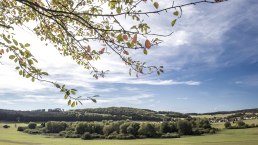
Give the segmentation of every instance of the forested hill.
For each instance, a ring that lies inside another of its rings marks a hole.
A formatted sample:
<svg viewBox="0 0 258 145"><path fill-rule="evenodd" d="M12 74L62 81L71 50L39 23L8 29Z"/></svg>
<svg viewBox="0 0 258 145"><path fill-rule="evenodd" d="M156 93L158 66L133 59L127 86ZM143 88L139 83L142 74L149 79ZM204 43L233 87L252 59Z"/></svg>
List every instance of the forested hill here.
<svg viewBox="0 0 258 145"><path fill-rule="evenodd" d="M228 114L243 113L258 113L258 108L254 108L252 109L245 109L241 110L227 111L219 111L215 112L203 113L186 113L189 115L209 115L224 114Z"/></svg>
<svg viewBox="0 0 258 145"><path fill-rule="evenodd" d="M176 112L164 111L156 111L144 109L131 108L127 107L110 107L108 108L103 108L79 109L75 110L63 111L64 110L58 108L56 109L50 109L48 110L42 109L30 111L22 111L8 110L0 109L0 121L19 121L23 122L36 121L91 121L114 120L122 120L145 121L155 121L172 120L176 118L185 118L190 116L180 113Z"/></svg>

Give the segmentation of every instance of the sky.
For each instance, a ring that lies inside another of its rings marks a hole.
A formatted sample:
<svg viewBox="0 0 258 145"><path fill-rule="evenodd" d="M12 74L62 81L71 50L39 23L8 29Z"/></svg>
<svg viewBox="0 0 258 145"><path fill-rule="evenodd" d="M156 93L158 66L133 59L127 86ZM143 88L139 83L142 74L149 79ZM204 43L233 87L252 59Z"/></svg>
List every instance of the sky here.
<svg viewBox="0 0 258 145"><path fill-rule="evenodd" d="M143 55L141 50L133 52L134 57L145 61L149 64L159 66L163 64L165 73L159 76L155 74L147 75L142 75L138 78L128 75L128 68L115 54L103 55L102 60L93 63L97 68L110 71L105 78L95 79L90 75L88 71L79 66L68 57L63 57L50 45L46 46L33 34L24 29L17 29L16 36L19 41L24 42L29 42L31 45L30 50L39 62L38 66L49 73L50 75L47 79L53 80L61 83L65 83L68 87L77 89L79 95L85 96L100 95L96 103L89 101L84 101L82 105L77 106L76 109L81 108L112 107L110 106L145 108L145 109L174 111L186 113L189 112L200 112L198 113L253 108L258 108L258 7L258 0L230 0L230 1L218 4L202 4L183 8L183 14L182 18L178 20L174 28L171 27L172 14L165 13L151 16L145 20L151 24L153 32L158 32L167 34L173 30L173 36L162 38L164 42L158 46L152 47L147 56ZM63 100L63 95L55 88L51 84L36 82L32 83L30 80L20 77L15 69L15 64L8 59L8 54L1 59L0 72L0 109L29 110L55 108L63 108L67 110L72 108L67 106L67 100ZM167 7L167 1L160 1L160 7ZM127 21L123 21L124 25L129 25ZM179 3L185 3L190 1L184 0Z"/></svg>

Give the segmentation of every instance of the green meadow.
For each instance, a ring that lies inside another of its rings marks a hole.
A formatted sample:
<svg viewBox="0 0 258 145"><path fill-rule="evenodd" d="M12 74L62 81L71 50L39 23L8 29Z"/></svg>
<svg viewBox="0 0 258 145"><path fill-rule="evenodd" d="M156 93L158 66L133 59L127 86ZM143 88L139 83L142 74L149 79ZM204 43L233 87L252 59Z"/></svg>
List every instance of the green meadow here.
<svg viewBox="0 0 258 145"><path fill-rule="evenodd" d="M148 139L126 140L86 140L76 139L58 138L41 135L31 135L24 133L16 131L14 124L11 124L11 128L7 129L2 128L3 123L1 123L0 134L0 145L80 145L84 144L93 145L258 145L258 128L242 129L221 130L219 133L213 135L193 136L185 136L181 138L173 139ZM26 124L18 124L18 126L23 126Z"/></svg>

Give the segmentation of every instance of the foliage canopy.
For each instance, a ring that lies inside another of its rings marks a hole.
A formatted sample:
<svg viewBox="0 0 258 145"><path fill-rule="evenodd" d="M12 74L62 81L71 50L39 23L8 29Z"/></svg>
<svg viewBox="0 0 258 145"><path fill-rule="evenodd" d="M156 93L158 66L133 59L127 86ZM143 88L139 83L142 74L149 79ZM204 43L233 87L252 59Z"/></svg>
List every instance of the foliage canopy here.
<svg viewBox="0 0 258 145"><path fill-rule="evenodd" d="M76 90L67 88L64 84L60 84L43 78L49 74L35 65L38 61L30 51L30 44L26 42L19 42L15 37L15 31L17 26L28 29L32 32L43 42L47 45L50 43L64 56L70 56L73 60L86 69L90 71L94 78L104 77L107 71L101 70L92 65L92 61L98 61L103 55L112 53L118 55L123 62L129 67L129 75L135 74L137 78L141 74L149 74L155 72L159 75L164 72L163 66L150 66L145 62L133 59L130 53L133 50L141 49L143 54L147 55L151 48L161 43L160 37L166 37L172 34L165 34L153 33L151 27L145 20L163 13L172 13L171 20L171 26L173 27L178 19L182 16L182 8L191 5L203 3L215 3L224 1L222 0L203 0L177 5L172 1L169 7L161 8L157 0L117 0L115 1L99 0L12 0L0 0L0 29L3 31L0 35L0 57L6 53L9 53L9 59L13 61L17 64L16 71L22 76L30 79L34 82L35 80L43 82L47 82L52 84L64 94L64 98L68 100L68 105L75 107L81 100L90 99L94 102L96 96L84 98L80 96L76 96ZM122 24L122 19L126 19L131 26L127 27ZM150 3L153 8L148 8Z"/></svg>

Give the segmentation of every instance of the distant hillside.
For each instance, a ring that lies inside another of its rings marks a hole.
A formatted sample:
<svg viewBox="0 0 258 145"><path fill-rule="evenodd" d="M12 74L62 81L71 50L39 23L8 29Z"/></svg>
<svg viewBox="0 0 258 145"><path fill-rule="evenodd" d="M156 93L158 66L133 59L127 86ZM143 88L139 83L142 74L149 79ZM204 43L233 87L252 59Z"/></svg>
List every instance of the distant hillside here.
<svg viewBox="0 0 258 145"><path fill-rule="evenodd" d="M224 114L229 114L244 113L258 113L258 108L254 108L252 109L245 109L241 110L229 111L219 111L215 112L203 113L185 113L188 115L209 115Z"/></svg>
<svg viewBox="0 0 258 145"><path fill-rule="evenodd" d="M0 109L0 121L16 121L18 120L22 122L37 121L91 121L114 120L122 120L145 121L155 121L172 120L176 118L186 118L191 116L184 114L176 112L163 111L159 111L159 112L151 110L145 109L141 109L125 107L110 107L108 108L96 108L71 110L67 111L61 111L63 110L58 108L56 109L48 109L50 110L46 111L43 109L31 111L24 111L6 110Z"/></svg>

